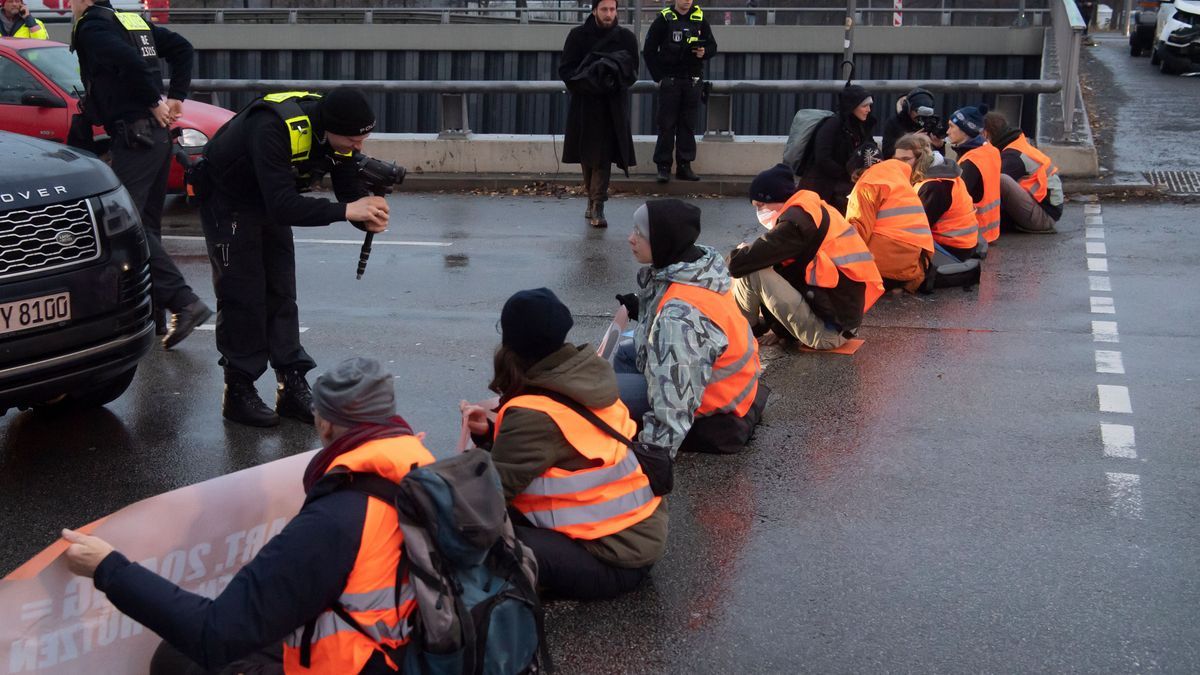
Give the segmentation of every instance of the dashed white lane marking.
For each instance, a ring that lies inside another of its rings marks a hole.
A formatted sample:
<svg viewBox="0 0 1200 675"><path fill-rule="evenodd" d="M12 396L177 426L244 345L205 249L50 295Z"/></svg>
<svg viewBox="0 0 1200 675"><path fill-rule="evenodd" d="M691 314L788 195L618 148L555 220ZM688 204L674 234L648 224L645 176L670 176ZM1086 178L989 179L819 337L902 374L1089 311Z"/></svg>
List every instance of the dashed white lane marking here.
<svg viewBox="0 0 1200 675"><path fill-rule="evenodd" d="M452 246L453 242L414 241L402 240L373 240L373 246L403 246L426 247L447 247ZM297 238L294 243L315 244L340 244L361 246L364 242L360 240ZM165 235L161 238L165 240L190 241L205 241L204 237L187 235Z"/></svg>
<svg viewBox="0 0 1200 675"><path fill-rule="evenodd" d="M1093 272L1107 272L1108 270L1107 259L1103 258L1089 258L1087 259L1088 271Z"/></svg>
<svg viewBox="0 0 1200 675"><path fill-rule="evenodd" d="M1084 211L1085 215L1091 215L1100 214L1102 208L1099 203L1089 203L1084 205Z"/></svg>
<svg viewBox="0 0 1200 675"><path fill-rule="evenodd" d="M210 323L208 324L203 324L197 327L196 330L215 331L215 324ZM298 331L301 333L307 332L310 328L301 326Z"/></svg>
<svg viewBox="0 0 1200 675"><path fill-rule="evenodd" d="M1105 237L1104 231L1102 227L1087 227L1085 230L1085 238L1090 239L1104 239Z"/></svg>
<svg viewBox="0 0 1200 675"><path fill-rule="evenodd" d="M1107 487L1112 508L1116 514L1138 520L1143 519L1142 493L1140 483L1140 476L1136 474L1108 472L1106 476Z"/></svg>
<svg viewBox="0 0 1200 675"><path fill-rule="evenodd" d="M1101 384L1097 386L1100 412L1124 413L1128 414L1132 412L1130 397L1128 387L1121 385L1109 385Z"/></svg>
<svg viewBox="0 0 1200 675"><path fill-rule="evenodd" d="M1130 459L1138 459L1135 441L1134 426L1118 424L1101 424L1101 435L1104 448L1104 455L1108 457Z"/></svg>
<svg viewBox="0 0 1200 675"><path fill-rule="evenodd" d="M1101 216L1097 214L1095 215L1085 215L1085 225L1101 225L1103 221Z"/></svg>
<svg viewBox="0 0 1200 675"><path fill-rule="evenodd" d="M1110 277L1092 275L1094 276L1089 276L1089 287L1091 291L1112 292Z"/></svg>
<svg viewBox="0 0 1200 675"><path fill-rule="evenodd" d="M1118 323L1114 321L1092 321L1092 328L1093 338L1095 342L1102 342L1119 343Z"/></svg>
<svg viewBox="0 0 1200 675"><path fill-rule="evenodd" d="M1086 242L1086 252L1090 255L1107 255L1106 246L1104 242Z"/></svg>
<svg viewBox="0 0 1200 675"><path fill-rule="evenodd" d="M1104 374L1123 374L1125 373L1121 351L1096 350L1095 354L1096 372Z"/></svg>
<svg viewBox="0 0 1200 675"><path fill-rule="evenodd" d="M1115 314L1115 308L1113 298L1102 296L1090 296L1091 312L1095 314Z"/></svg>

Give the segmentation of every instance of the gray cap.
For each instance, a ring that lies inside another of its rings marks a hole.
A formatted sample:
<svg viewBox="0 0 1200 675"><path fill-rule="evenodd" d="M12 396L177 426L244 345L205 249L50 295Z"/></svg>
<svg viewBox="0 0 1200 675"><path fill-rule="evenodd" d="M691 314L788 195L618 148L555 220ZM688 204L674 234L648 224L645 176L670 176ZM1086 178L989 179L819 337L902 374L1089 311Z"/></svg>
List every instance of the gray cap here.
<svg viewBox="0 0 1200 675"><path fill-rule="evenodd" d="M354 357L343 361L319 377L312 388L313 411L325 420L338 426L351 427L364 423L383 423L396 415L393 375L384 371L380 363L372 358Z"/></svg>
<svg viewBox="0 0 1200 675"><path fill-rule="evenodd" d="M649 239L649 211L646 204L641 204L635 211L633 216L634 222L634 231L644 238Z"/></svg>

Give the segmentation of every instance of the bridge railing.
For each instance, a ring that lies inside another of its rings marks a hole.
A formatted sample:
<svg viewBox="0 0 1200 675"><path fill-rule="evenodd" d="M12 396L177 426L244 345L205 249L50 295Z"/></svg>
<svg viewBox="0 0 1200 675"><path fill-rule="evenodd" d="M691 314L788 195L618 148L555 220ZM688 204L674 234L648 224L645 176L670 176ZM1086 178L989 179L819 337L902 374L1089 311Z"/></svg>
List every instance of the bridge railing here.
<svg viewBox="0 0 1200 675"><path fill-rule="evenodd" d="M1064 138L1069 137L1074 129L1077 100L1080 94L1079 81L1079 63L1083 38L1087 25L1073 0L1054 0L1051 5L1052 19L1052 34L1054 42L1054 53L1057 59L1058 76L1062 84L1060 91L1064 131Z"/></svg>

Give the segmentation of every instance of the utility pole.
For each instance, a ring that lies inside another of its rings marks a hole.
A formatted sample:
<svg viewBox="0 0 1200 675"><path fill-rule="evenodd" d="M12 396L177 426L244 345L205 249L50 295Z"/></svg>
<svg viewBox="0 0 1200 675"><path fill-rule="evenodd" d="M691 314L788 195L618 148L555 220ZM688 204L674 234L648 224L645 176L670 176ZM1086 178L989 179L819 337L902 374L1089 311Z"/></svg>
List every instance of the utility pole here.
<svg viewBox="0 0 1200 675"><path fill-rule="evenodd" d="M854 53L853 50L853 32L857 5L856 0L847 0L847 6L845 20L845 32L844 41L843 66L845 61L853 62ZM839 74L843 68L839 66Z"/></svg>

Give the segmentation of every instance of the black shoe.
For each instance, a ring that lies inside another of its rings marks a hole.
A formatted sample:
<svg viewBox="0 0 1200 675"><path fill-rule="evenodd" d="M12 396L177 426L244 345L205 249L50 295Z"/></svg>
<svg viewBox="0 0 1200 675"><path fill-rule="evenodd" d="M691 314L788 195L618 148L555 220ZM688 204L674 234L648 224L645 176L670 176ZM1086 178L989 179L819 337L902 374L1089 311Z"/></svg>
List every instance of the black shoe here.
<svg viewBox="0 0 1200 675"><path fill-rule="evenodd" d="M194 329L201 325L211 317L212 313L202 300L197 299L179 312L172 315L168 332L162 340L163 348L168 350L174 347L187 338Z"/></svg>
<svg viewBox="0 0 1200 675"><path fill-rule="evenodd" d="M584 218L590 221L593 217L595 206L595 201L589 198L587 207L585 211Z"/></svg>
<svg viewBox="0 0 1200 675"><path fill-rule="evenodd" d="M664 184L669 182L671 177L670 174L670 166L658 166L656 182L660 184Z"/></svg>
<svg viewBox="0 0 1200 675"><path fill-rule="evenodd" d="M303 371L295 370L277 371L278 386L275 411L279 416L291 418L309 424L314 424L314 417L312 411L312 397L310 388Z"/></svg>
<svg viewBox="0 0 1200 675"><path fill-rule="evenodd" d="M222 409L222 413L225 419L242 424L258 427L272 427L278 425L279 421L278 415L265 405L259 396L253 382L247 377L239 375L227 375Z"/></svg>
<svg viewBox="0 0 1200 675"><path fill-rule="evenodd" d="M682 180L689 181L699 181L700 177L692 170L689 163L681 163L677 165L676 177Z"/></svg>
<svg viewBox="0 0 1200 675"><path fill-rule="evenodd" d="M604 212L604 201L596 201L589 223L592 227L599 228L607 228L608 224Z"/></svg>

